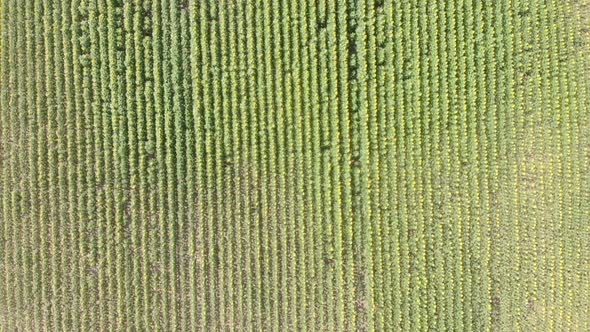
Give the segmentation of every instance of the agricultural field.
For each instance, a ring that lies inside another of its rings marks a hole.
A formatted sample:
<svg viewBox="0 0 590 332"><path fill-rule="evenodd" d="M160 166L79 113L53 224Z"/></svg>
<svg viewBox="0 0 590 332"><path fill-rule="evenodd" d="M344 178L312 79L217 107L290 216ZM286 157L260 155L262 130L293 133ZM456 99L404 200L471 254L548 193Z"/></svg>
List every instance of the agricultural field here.
<svg viewBox="0 0 590 332"><path fill-rule="evenodd" d="M0 0L0 331L590 331L590 0Z"/></svg>

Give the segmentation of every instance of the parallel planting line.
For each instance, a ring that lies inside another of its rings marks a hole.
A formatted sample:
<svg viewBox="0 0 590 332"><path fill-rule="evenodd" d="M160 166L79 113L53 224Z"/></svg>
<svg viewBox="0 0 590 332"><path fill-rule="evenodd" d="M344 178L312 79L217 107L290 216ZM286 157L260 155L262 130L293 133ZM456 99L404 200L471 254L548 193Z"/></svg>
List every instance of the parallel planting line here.
<svg viewBox="0 0 590 332"><path fill-rule="evenodd" d="M589 295L588 290L589 177L588 29L588 1L364 0L328 1L77 0L73 1L0 0L0 331L56 330L305 331L497 331L587 331Z"/></svg>

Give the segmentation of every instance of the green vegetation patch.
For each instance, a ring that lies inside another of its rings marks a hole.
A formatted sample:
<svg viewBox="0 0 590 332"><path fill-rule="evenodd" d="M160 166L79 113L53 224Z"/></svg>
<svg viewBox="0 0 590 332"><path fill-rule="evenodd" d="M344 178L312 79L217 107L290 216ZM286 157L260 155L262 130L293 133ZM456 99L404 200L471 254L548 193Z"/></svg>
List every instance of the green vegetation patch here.
<svg viewBox="0 0 590 332"><path fill-rule="evenodd" d="M351 0L341 1L53 0L0 0L0 331L590 331L590 46L590 3L586 0Z"/></svg>

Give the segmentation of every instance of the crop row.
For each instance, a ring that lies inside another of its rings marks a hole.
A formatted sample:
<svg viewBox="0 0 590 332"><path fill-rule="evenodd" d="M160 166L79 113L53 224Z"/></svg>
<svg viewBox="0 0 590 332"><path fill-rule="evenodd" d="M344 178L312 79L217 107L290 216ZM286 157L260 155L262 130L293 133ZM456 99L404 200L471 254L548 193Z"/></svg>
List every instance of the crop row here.
<svg viewBox="0 0 590 332"><path fill-rule="evenodd" d="M587 144L588 88L582 68L579 27L569 18L575 7L564 1L388 0L308 1L78 0L72 1L0 0L0 247L1 253L0 330L337 330L588 330L589 292L584 291L588 238Z"/></svg>

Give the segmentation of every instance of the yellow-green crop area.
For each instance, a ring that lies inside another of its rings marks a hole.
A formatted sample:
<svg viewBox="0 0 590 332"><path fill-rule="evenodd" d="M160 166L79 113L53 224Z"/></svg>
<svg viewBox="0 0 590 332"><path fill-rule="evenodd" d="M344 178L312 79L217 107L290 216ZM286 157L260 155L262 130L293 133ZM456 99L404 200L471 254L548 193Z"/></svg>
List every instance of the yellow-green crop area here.
<svg viewBox="0 0 590 332"><path fill-rule="evenodd" d="M590 0L0 0L0 331L527 331L590 332Z"/></svg>

